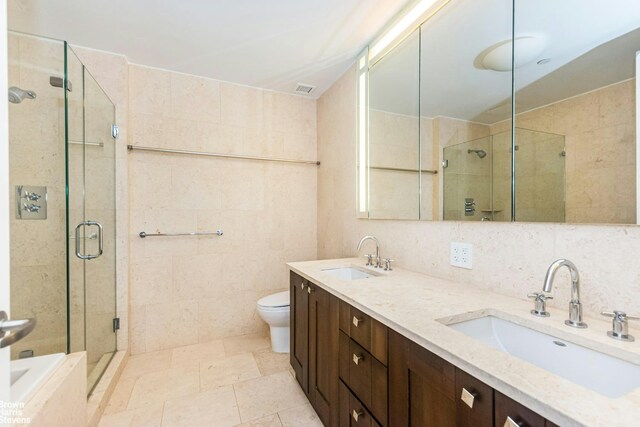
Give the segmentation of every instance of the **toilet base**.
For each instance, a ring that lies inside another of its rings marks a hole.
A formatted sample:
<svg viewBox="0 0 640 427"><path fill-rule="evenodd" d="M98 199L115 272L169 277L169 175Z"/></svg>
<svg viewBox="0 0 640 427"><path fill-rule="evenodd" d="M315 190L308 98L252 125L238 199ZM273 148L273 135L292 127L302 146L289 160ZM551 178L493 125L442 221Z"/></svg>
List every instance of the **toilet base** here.
<svg viewBox="0 0 640 427"><path fill-rule="evenodd" d="M272 351L276 353L290 353L290 326L283 327L279 327L271 326L270 329L271 339Z"/></svg>

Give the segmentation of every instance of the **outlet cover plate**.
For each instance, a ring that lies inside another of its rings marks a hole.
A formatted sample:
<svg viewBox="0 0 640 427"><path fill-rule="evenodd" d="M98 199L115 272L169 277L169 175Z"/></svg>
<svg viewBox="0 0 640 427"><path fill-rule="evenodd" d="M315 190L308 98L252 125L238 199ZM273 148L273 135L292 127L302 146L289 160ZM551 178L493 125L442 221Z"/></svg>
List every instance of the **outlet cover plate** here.
<svg viewBox="0 0 640 427"><path fill-rule="evenodd" d="M457 267L469 269L473 269L473 245L469 243L451 242L450 257L450 264Z"/></svg>

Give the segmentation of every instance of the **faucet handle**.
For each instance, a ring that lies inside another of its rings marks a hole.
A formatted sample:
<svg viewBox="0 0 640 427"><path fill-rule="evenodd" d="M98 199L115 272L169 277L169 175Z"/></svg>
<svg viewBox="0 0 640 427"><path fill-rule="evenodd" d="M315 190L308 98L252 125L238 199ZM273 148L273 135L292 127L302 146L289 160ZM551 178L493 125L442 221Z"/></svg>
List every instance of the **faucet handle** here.
<svg viewBox="0 0 640 427"><path fill-rule="evenodd" d="M633 315L627 315L624 311L614 310L612 311L605 311L601 312L601 315L612 318L612 330L607 332L607 335L612 338L623 341L631 342L635 340L634 336L628 334L628 320L640 320L640 317Z"/></svg>
<svg viewBox="0 0 640 427"><path fill-rule="evenodd" d="M385 258L382 260L384 263L384 271L392 271L391 263L396 261L394 260L389 258Z"/></svg>
<svg viewBox="0 0 640 427"><path fill-rule="evenodd" d="M608 317L617 318L624 321L625 320L640 320L640 316L633 315L629 315L622 311L616 310L612 310L614 311L605 311L601 312L601 315Z"/></svg>
<svg viewBox="0 0 640 427"><path fill-rule="evenodd" d="M367 259L366 267L367 266L372 266L373 264L372 259L373 261L373 255L371 254L367 254L363 256Z"/></svg>
<svg viewBox="0 0 640 427"><path fill-rule="evenodd" d="M544 292L535 292L527 295L527 298L534 299L535 305L534 309L530 311L532 315L543 317L548 317L551 315L546 310L546 300L553 299L553 296Z"/></svg>

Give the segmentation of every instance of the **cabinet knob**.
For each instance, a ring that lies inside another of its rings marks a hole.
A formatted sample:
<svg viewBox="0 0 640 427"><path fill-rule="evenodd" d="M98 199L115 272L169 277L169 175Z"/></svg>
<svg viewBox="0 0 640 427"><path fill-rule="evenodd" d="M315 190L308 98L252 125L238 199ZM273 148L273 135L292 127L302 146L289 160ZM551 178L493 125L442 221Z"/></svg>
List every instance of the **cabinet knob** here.
<svg viewBox="0 0 640 427"><path fill-rule="evenodd" d="M359 418L363 416L364 414L363 410L357 411L354 409L352 412L352 418L357 422L358 422Z"/></svg>
<svg viewBox="0 0 640 427"><path fill-rule="evenodd" d="M358 327L360 323L362 323L364 319L360 318L358 318L355 316L353 316L353 318L352 322L355 327Z"/></svg>
<svg viewBox="0 0 640 427"><path fill-rule="evenodd" d="M302 283L300 284L301 290L304 290L305 285L303 284L305 283Z"/></svg>
<svg viewBox="0 0 640 427"><path fill-rule="evenodd" d="M474 401L476 396L476 394L469 391L466 388L462 388L461 399L465 404L469 406L469 408L473 408Z"/></svg>
<svg viewBox="0 0 640 427"><path fill-rule="evenodd" d="M364 360L363 359L363 356L359 355L357 355L354 353L352 358L355 365L359 365L360 361Z"/></svg>
<svg viewBox="0 0 640 427"><path fill-rule="evenodd" d="M503 427L520 427L523 425L520 423L513 420L509 415L506 419L504 424Z"/></svg>
<svg viewBox="0 0 640 427"><path fill-rule="evenodd" d="M308 294L311 294L313 292L313 288L311 286L307 286L307 290Z"/></svg>

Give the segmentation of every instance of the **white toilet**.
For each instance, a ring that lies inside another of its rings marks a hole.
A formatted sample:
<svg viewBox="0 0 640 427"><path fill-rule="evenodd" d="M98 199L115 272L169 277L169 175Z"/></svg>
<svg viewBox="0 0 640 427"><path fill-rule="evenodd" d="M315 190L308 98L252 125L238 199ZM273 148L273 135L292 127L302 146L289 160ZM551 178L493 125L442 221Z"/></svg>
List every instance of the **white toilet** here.
<svg viewBox="0 0 640 427"><path fill-rule="evenodd" d="M289 291L284 291L261 298L257 303L257 311L260 316L270 327L272 350L277 353L288 353L290 350L290 296Z"/></svg>

